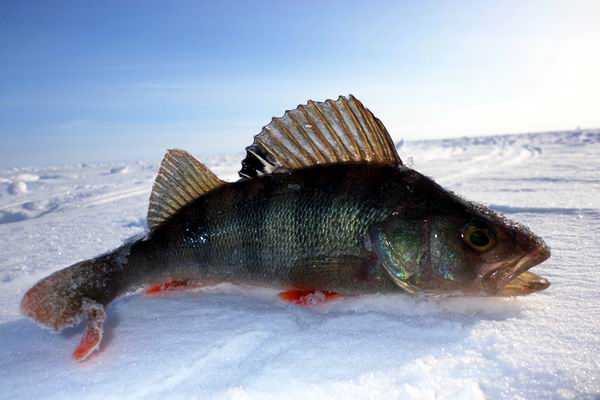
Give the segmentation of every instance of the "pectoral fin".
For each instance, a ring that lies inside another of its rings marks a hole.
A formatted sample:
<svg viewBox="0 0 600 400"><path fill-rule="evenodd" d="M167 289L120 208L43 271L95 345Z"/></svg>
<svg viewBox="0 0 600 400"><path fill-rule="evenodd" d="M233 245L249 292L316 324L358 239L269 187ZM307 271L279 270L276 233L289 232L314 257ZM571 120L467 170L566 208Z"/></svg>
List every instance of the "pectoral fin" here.
<svg viewBox="0 0 600 400"><path fill-rule="evenodd" d="M289 281L293 287L304 288L315 288L330 289L340 287L342 282L346 282L360 278L369 272L370 262L369 258L349 255L339 256L325 256L323 255L302 259L296 262L289 273Z"/></svg>
<svg viewBox="0 0 600 400"><path fill-rule="evenodd" d="M361 278L365 273L367 275L370 262L369 258L349 255L342 256L318 256L306 258L297 261L290 271L289 280L293 289L280 293L279 297L283 300L294 304L306 306L313 306L325 303L343 297L332 289L338 287L347 287L348 283Z"/></svg>

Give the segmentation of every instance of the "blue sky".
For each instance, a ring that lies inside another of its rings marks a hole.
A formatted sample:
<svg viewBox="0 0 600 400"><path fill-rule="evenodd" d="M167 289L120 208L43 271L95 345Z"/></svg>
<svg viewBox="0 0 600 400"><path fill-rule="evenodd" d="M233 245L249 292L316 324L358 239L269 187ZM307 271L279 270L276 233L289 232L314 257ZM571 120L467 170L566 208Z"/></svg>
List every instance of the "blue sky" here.
<svg viewBox="0 0 600 400"><path fill-rule="evenodd" d="M202 155L242 150L271 118L309 99L321 100L352 92L384 122L395 139L410 139L600 127L600 23L599 1L254 1L199 2L195 1L104 1L98 2L64 1L3 2L0 13L0 166L35 165L160 157L166 148L181 147Z"/></svg>

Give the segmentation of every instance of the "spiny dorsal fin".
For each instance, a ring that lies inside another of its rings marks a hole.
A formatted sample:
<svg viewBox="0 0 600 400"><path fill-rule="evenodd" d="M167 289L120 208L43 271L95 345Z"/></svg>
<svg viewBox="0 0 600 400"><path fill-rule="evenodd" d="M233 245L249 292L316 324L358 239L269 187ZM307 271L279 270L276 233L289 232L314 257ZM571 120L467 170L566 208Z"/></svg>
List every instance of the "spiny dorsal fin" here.
<svg viewBox="0 0 600 400"><path fill-rule="evenodd" d="M168 151L163 159L151 193L147 220L149 229L153 229L167 220L175 214L182 208L204 194L226 183L221 180L205 166L188 153L182 150L174 149Z"/></svg>
<svg viewBox="0 0 600 400"><path fill-rule="evenodd" d="M348 98L341 96L335 101L315 102L311 100L305 105L300 105L294 110L287 110L282 118L275 118L255 137L252 145L246 148L247 153L239 173L243 179L270 173L278 169L296 169L318 164L324 164L361 161L365 162L402 164L391 138L383 124L351 94Z"/></svg>

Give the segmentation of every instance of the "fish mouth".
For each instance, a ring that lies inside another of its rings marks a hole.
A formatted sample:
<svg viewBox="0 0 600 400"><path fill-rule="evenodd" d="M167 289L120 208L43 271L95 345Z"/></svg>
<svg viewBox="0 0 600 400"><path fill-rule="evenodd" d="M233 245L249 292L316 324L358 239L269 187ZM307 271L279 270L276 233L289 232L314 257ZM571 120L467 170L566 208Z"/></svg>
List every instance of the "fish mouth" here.
<svg viewBox="0 0 600 400"><path fill-rule="evenodd" d="M550 251L548 247L544 246L520 258L510 260L505 262L488 264L480 274L481 287L488 295L505 296L511 296L524 295L543 290L550 286L550 282L546 278L527 271L531 268L541 263L550 257Z"/></svg>

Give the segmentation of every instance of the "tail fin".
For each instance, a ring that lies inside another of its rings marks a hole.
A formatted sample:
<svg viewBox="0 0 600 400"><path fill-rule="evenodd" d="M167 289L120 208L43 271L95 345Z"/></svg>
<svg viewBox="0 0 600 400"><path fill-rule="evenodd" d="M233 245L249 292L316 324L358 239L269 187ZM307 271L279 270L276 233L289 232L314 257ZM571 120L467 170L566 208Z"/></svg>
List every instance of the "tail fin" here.
<svg viewBox="0 0 600 400"><path fill-rule="evenodd" d="M98 346L101 340L103 324L106 317L104 308L115 298L127 288L124 271L130 246L126 245L112 252L89 260L80 262L58 271L43 279L27 291L21 302L21 310L26 315L45 326L57 332L69 327L77 325L82 319L88 319L88 326L81 342L73 355L75 359L79 361L88 357Z"/></svg>

